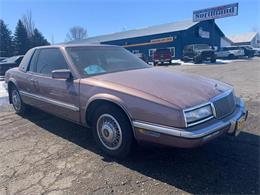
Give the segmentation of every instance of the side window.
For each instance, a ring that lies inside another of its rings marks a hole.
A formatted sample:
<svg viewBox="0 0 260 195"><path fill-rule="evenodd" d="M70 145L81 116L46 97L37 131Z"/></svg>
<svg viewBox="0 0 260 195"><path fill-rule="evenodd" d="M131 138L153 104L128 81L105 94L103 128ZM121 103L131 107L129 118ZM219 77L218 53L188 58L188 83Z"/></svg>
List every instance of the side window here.
<svg viewBox="0 0 260 195"><path fill-rule="evenodd" d="M46 75L51 75L51 73L53 70L64 69L68 69L67 63L66 62L64 58L59 49L53 48L49 48L51 49L41 49L39 53L36 68L36 72L39 73Z"/></svg>
<svg viewBox="0 0 260 195"><path fill-rule="evenodd" d="M168 49L170 49L172 56L173 57L175 57L175 47L168 47Z"/></svg>
<svg viewBox="0 0 260 195"><path fill-rule="evenodd" d="M28 71L35 72L36 72L36 65L38 53L38 50L36 50L33 54L32 58L30 62Z"/></svg>
<svg viewBox="0 0 260 195"><path fill-rule="evenodd" d="M149 56L152 57L154 53L156 50L157 49L152 48L154 49L149 49Z"/></svg>
<svg viewBox="0 0 260 195"><path fill-rule="evenodd" d="M18 66L21 62L23 58L24 57L20 57L15 61Z"/></svg>

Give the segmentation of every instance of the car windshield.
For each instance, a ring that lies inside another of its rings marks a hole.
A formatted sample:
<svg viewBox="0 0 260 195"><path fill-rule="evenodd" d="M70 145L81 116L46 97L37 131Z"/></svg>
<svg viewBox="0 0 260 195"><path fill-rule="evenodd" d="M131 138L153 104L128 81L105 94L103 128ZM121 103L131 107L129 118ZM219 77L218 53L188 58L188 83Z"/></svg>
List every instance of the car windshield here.
<svg viewBox="0 0 260 195"><path fill-rule="evenodd" d="M170 49L158 49L157 48L156 53L160 53L158 54L163 53L169 53L170 51Z"/></svg>
<svg viewBox="0 0 260 195"><path fill-rule="evenodd" d="M203 49L211 49L209 45L205 44L198 44L194 45L195 50L196 49L200 49L198 50Z"/></svg>
<svg viewBox="0 0 260 195"><path fill-rule="evenodd" d="M80 73L83 77L85 76L102 74L123 71L137 69L146 68L151 67L133 54L125 49L119 47L107 46L101 47L103 46L88 46L84 47L80 47L67 47L66 50L68 53L74 64Z"/></svg>

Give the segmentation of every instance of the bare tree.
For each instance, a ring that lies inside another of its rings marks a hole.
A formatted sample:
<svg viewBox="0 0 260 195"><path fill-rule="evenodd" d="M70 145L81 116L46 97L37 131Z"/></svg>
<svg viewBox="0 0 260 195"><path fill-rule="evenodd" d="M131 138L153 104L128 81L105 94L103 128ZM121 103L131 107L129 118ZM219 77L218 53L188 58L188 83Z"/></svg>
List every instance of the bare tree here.
<svg viewBox="0 0 260 195"><path fill-rule="evenodd" d="M35 26L35 25L32 19L32 14L31 10L28 10L27 13L22 16L22 22L26 29L28 37L32 37L34 32Z"/></svg>
<svg viewBox="0 0 260 195"><path fill-rule="evenodd" d="M52 33L51 38L51 44L54 44L55 43L54 39L54 35Z"/></svg>
<svg viewBox="0 0 260 195"><path fill-rule="evenodd" d="M87 30L80 26L75 26L71 28L70 29L66 36L66 41L79 40L81 40L87 38Z"/></svg>

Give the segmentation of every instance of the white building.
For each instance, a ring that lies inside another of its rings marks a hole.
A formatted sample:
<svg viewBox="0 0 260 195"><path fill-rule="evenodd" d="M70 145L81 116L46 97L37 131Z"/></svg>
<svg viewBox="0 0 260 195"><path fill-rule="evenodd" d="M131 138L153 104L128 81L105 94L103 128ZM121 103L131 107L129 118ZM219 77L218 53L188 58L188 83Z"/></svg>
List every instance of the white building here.
<svg viewBox="0 0 260 195"><path fill-rule="evenodd" d="M260 47L260 34L257 32L248 32L250 33L246 33L241 35L235 35L227 37L233 42L233 45L250 45L254 47Z"/></svg>
<svg viewBox="0 0 260 195"><path fill-rule="evenodd" d="M221 47L224 47L231 46L233 43L230 39L224 36L225 37L221 37L221 44L220 42Z"/></svg>

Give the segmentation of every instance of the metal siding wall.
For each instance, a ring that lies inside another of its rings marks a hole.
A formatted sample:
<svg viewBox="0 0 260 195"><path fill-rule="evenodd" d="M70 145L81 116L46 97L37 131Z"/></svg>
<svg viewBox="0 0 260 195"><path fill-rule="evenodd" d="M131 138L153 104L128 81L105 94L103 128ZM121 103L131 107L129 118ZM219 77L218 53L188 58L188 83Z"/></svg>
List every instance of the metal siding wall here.
<svg viewBox="0 0 260 195"><path fill-rule="evenodd" d="M212 21L203 21L192 27L186 30L182 31L166 33L147 36L138 37L126 39L110 41L102 42L102 44L107 44L123 46L127 44L134 44L150 42L151 39L155 39L169 37L176 37L176 39L172 42L168 43L164 43L149 45L141 46L127 47L126 49L130 50L130 51L134 50L138 50L142 53L148 57L149 57L149 49L165 48L170 47L175 47L175 58L179 59L180 58L182 57L182 51L184 46L190 44L194 44L198 43L203 44L207 44L211 45L214 41L214 45L220 47L220 44L221 34L218 30L216 25L214 28L214 32L212 35ZM204 31L206 31L210 32L210 38L201 38L198 34L198 30L200 26ZM214 35L214 37L211 36ZM151 58L148 59L151 60Z"/></svg>
<svg viewBox="0 0 260 195"><path fill-rule="evenodd" d="M170 33L159 34L147 36L133 38L118 40L102 42L102 44L107 44L123 46L127 44L134 44L150 42L152 39L156 39L168 37L175 37L176 35L176 39L173 42L156 44L147 45L143 46L139 46L127 47L126 49L130 50L130 51L134 50L138 50L142 53L144 53L148 58L149 56L149 49L165 48L170 47L175 47L175 53L177 52L177 48L179 48L180 41L178 40L179 34L178 32L174 32ZM148 59L151 60L151 58Z"/></svg>

